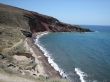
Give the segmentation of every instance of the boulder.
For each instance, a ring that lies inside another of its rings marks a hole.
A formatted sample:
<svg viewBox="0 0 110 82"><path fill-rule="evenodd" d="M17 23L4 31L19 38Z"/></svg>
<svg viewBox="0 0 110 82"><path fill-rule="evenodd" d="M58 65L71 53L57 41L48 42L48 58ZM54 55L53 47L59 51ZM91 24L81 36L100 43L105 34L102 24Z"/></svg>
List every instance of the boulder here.
<svg viewBox="0 0 110 82"><path fill-rule="evenodd" d="M27 31L21 30L21 31L23 34L24 35L27 37L32 37L32 33Z"/></svg>

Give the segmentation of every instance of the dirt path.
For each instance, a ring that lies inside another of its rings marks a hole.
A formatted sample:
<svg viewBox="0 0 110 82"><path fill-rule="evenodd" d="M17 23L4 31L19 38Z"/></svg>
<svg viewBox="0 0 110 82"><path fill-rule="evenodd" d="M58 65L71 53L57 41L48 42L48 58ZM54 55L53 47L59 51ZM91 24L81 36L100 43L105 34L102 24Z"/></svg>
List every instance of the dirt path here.
<svg viewBox="0 0 110 82"><path fill-rule="evenodd" d="M12 46L13 47L3 49L3 51L9 51L15 47L16 47L22 43L23 42L22 38L21 40Z"/></svg>

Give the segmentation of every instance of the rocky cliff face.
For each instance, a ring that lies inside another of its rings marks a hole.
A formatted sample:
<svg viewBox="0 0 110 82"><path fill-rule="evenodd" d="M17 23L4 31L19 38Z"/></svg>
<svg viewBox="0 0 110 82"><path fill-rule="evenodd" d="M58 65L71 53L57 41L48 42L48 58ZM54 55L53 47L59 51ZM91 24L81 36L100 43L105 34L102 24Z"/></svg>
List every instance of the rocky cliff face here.
<svg viewBox="0 0 110 82"><path fill-rule="evenodd" d="M12 26L16 26L20 28L21 29L29 30L33 32L49 31L54 32L70 32L74 31L81 32L88 32L91 30L83 28L82 28L78 26L68 24L61 22L55 18L54 18L50 16L43 15L32 11L29 11L15 7L10 6L8 5L0 4L0 24L3 24Z"/></svg>
<svg viewBox="0 0 110 82"><path fill-rule="evenodd" d="M32 32L46 31L57 32L70 32L74 31L81 32L88 32L91 30L83 28L82 28L78 26L68 24L61 22L55 18L48 16L42 15L38 13L32 12L28 13L25 13L24 15L27 19L28 17L30 29Z"/></svg>

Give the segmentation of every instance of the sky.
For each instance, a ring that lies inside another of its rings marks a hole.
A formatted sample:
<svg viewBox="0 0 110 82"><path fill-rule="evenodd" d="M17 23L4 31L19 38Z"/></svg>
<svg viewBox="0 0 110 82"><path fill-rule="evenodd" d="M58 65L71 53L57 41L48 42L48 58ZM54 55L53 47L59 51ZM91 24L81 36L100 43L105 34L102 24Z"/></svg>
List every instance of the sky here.
<svg viewBox="0 0 110 82"><path fill-rule="evenodd" d="M29 10L37 12L43 14L47 15L52 16L60 20L60 21L72 24L87 25L110 25L110 0L0 0L0 3L2 3L18 7Z"/></svg>

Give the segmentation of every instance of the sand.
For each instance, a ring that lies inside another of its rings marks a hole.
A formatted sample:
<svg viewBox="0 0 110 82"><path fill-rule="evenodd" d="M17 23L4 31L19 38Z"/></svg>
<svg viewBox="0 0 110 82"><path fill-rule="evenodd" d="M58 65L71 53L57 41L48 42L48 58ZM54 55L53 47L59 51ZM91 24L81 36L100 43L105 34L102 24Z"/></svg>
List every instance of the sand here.
<svg viewBox="0 0 110 82"><path fill-rule="evenodd" d="M42 75L46 76L50 78L61 78L61 76L58 71L55 70L49 63L47 59L47 57L45 57L43 52L40 50L38 46L34 44L33 38L26 38L26 40L25 44L26 42L25 46L26 46L29 51L30 49L31 54L32 52L33 57L35 57L35 60L38 65L38 70L40 75ZM39 33L38 32L38 34L39 34ZM34 38L35 38L35 37L34 36Z"/></svg>

